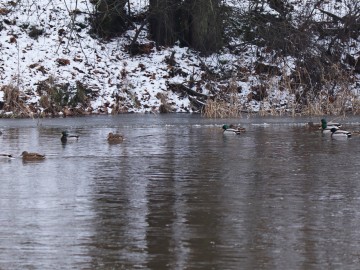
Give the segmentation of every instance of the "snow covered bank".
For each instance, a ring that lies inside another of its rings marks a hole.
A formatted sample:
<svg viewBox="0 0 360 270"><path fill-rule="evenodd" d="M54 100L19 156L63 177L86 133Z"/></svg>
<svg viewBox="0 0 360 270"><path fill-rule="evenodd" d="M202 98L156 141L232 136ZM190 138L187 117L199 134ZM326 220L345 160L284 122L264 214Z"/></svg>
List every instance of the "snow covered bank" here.
<svg viewBox="0 0 360 270"><path fill-rule="evenodd" d="M266 58L260 66L256 57L260 49L255 46L247 46L241 54L233 54L228 50L203 58L190 49L177 46L166 48L158 48L148 39L146 30L140 33L139 43L143 45L143 53L132 57L126 49L137 29L128 30L122 37L105 42L89 34L89 16L93 11L93 6L88 1L64 0L38 0L40 1L1 2L0 7L0 107L2 114L12 112L26 116L37 114L49 115L134 112L199 112L201 105L205 103L207 97L221 97L221 93L226 94L231 88L241 110L253 112L273 110L283 112L292 112L295 107L295 94L279 86L282 76L289 73L293 68L294 59L287 57L276 63L268 63ZM147 1L131 1L132 11L139 12L147 6ZM279 75L271 78L264 76L261 69L275 68ZM274 52L268 52L269 57Z"/></svg>

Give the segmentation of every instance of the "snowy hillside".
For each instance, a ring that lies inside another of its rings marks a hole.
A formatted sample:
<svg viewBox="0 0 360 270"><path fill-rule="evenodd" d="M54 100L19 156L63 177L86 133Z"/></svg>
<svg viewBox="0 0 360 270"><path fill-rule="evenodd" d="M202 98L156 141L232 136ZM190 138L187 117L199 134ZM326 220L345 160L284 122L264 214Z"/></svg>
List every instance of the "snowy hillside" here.
<svg viewBox="0 0 360 270"><path fill-rule="evenodd" d="M258 51L256 46L250 45L240 54L232 54L227 50L215 55L202 57L192 50L175 46L171 48L158 48L148 39L146 29L140 33L140 43L144 45L144 53L132 57L125 49L136 32L136 28L127 31L122 37L105 42L89 34L89 14L94 10L89 1L64 0L2 1L0 7L0 112L8 116L14 112L27 117L42 113L48 115L136 112L158 112L163 110L177 112L199 112L202 103L209 97L224 89L234 88L242 111L253 111L278 109L284 112L294 110L295 95L284 89L279 88L280 76L266 82L270 94L263 100L252 99L251 95L262 78L255 70L254 65ZM205 79L206 71L209 67L214 73L223 74L241 71L242 75L233 80L231 75L216 79ZM290 73L294 59L287 57L285 61L274 63L284 74ZM137 13L146 8L148 1L140 0L131 2L131 11ZM56 110L50 103L57 99L59 104L66 104L63 108ZM65 101L73 100L72 107ZM354 51L360 49L355 45Z"/></svg>

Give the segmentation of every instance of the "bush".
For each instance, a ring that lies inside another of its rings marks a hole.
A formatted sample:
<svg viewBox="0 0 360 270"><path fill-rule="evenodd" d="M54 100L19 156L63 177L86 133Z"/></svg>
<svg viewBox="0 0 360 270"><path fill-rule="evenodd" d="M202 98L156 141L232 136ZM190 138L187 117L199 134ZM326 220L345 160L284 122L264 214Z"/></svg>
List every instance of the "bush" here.
<svg viewBox="0 0 360 270"><path fill-rule="evenodd" d="M31 26L29 30L28 34L31 38L36 39L44 33L44 30L42 29L37 28L36 26Z"/></svg>

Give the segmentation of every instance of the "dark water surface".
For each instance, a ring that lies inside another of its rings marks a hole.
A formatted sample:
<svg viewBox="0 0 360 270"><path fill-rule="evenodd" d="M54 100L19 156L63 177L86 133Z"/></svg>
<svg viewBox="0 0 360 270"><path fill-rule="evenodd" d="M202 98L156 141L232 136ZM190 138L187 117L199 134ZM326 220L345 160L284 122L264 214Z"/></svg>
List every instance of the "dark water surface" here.
<svg viewBox="0 0 360 270"><path fill-rule="evenodd" d="M226 121L205 119L195 115L122 115L63 119L21 120L0 119L0 153L12 153L16 159L0 161L0 269L253 269L360 269L360 135L347 140L335 141L321 135L319 131L308 131L304 125L309 119L301 118L244 118L226 122L241 123L248 131L240 136L223 136L220 126ZM23 163L19 156L23 150L46 153L46 161ZM61 145L60 132L65 129L81 136L78 142ZM106 140L108 132L121 132L127 139L120 145L109 145ZM347 118L342 120L351 130L360 130L360 118Z"/></svg>

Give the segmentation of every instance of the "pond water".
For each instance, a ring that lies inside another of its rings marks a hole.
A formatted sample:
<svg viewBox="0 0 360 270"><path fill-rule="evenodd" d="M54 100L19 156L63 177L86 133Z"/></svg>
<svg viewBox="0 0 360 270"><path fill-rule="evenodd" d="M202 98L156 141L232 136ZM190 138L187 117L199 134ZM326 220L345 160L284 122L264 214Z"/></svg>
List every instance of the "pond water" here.
<svg viewBox="0 0 360 270"><path fill-rule="evenodd" d="M318 130L310 131L304 126L307 121L320 119L294 118L268 118L246 117L231 120L205 119L197 115L128 115L36 120L28 119L17 120L0 119L0 153L14 154L14 159L0 161L0 269L265 269L358 269L360 264L360 135L347 140L334 140L323 136ZM225 122L243 125L248 131L238 136L224 136L220 128ZM23 162L19 155L25 151L44 153L47 159L39 162ZM62 145L59 134L64 130L81 135L79 141ZM105 139L109 132L121 132L126 138L122 144L109 145ZM340 119L351 130L360 130L360 117Z"/></svg>

